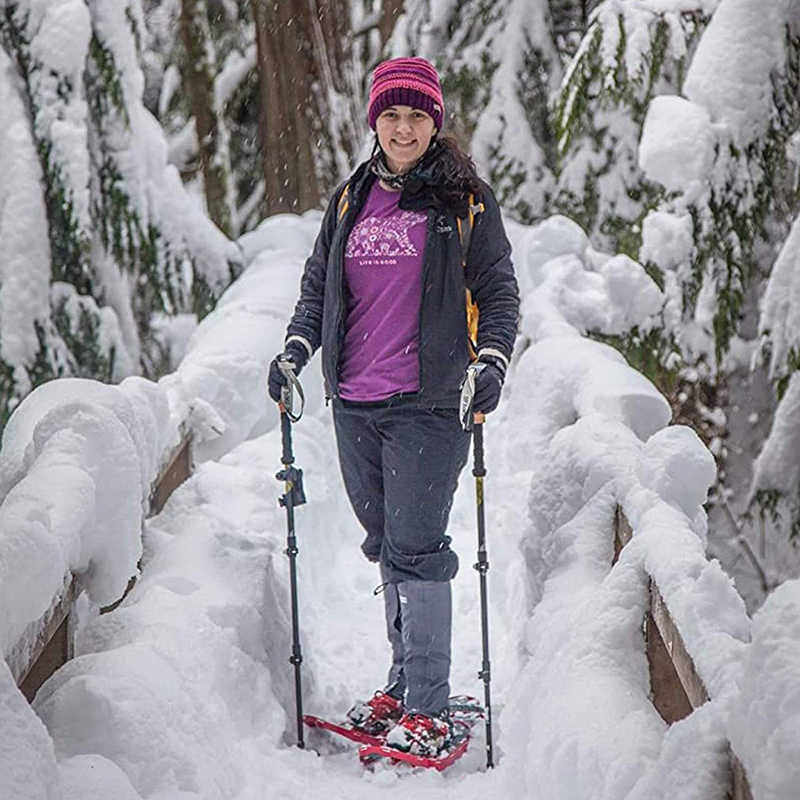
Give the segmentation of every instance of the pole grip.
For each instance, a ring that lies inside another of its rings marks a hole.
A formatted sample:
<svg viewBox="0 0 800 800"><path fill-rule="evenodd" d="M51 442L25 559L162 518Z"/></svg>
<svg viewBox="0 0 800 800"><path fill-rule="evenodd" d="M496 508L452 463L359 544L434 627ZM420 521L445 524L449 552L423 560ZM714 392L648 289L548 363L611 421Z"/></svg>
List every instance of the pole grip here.
<svg viewBox="0 0 800 800"><path fill-rule="evenodd" d="M486 474L484 459L483 420L483 414L475 414L475 423L473 429L473 452L474 450L473 475L477 478L484 477ZM480 416L481 421L477 421Z"/></svg>
<svg viewBox="0 0 800 800"><path fill-rule="evenodd" d="M285 408L282 403L279 404L281 425L282 451L282 463L287 466L294 463L291 434L291 422Z"/></svg>

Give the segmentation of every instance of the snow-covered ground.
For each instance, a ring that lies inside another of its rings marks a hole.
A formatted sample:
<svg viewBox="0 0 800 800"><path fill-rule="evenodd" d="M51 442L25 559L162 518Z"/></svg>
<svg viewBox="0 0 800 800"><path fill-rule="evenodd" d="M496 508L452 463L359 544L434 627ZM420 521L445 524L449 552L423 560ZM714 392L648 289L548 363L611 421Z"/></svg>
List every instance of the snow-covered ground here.
<svg viewBox="0 0 800 800"><path fill-rule="evenodd" d="M278 349L320 215L274 217L241 243L250 267L192 336L180 368L155 386L137 379L114 388L70 381L72 396L59 398L47 386L28 397L8 426L0 460L0 595L7 613L0 624L3 653L48 604L67 568L81 573L96 602L83 597L77 656L41 688L31 712L0 662L0 798L12 800L221 800L396 797L531 798L538 800L641 800L725 797L728 738L750 773L756 798L790 798L800 779L800 765L780 755L797 749L798 625L782 628L778 621L800 617L796 586L767 603L752 625L730 579L705 554L707 523L702 505L715 476L714 460L691 430L671 425L667 401L613 349L582 337L589 328L614 333L647 326L663 297L637 263L593 251L577 225L556 217L533 229L510 225L524 302L522 332L502 406L487 422L487 510L497 769L484 772L481 730L467 755L444 775L381 766L365 772L352 749L310 732L307 752L293 748L293 676L290 664L285 517L277 502L280 447L276 409L265 400L264 381L269 360ZM309 397L305 416L294 429L297 464L304 469L308 504L297 510L300 599L306 710L325 716L341 716L352 702L381 686L389 662L376 569L359 554L360 531L344 496L316 358L302 376ZM651 576L655 578L713 700L684 721L667 728L650 703L642 624ZM472 568L476 544L473 483L467 468L457 494L449 529L463 566L454 583L453 691L481 695L478 581ZM149 482L182 423L198 436L196 474L175 492L162 513L138 529ZM143 570L134 590L115 612L98 617L95 606L135 569L140 554ZM612 522L616 506L621 504L636 534L612 569Z"/></svg>

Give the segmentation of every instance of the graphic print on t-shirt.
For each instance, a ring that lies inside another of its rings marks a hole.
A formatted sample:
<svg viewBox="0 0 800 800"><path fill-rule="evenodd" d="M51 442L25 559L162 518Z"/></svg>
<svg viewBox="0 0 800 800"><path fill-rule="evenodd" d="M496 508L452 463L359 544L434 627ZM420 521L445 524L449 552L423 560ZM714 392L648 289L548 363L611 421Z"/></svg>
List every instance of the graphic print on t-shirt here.
<svg viewBox="0 0 800 800"><path fill-rule="evenodd" d="M417 391L419 387L419 322L422 294L422 277L428 215L424 212L399 209L401 193L385 189L376 180L347 239L344 258L345 304L344 334L339 371L339 395L347 401L379 401L397 394Z"/></svg>
<svg viewBox="0 0 800 800"><path fill-rule="evenodd" d="M410 239L408 234L409 228L425 220L425 215L418 212L402 211L391 217L383 217L369 216L358 223L352 230L348 239L345 254L346 258L418 256L419 252Z"/></svg>

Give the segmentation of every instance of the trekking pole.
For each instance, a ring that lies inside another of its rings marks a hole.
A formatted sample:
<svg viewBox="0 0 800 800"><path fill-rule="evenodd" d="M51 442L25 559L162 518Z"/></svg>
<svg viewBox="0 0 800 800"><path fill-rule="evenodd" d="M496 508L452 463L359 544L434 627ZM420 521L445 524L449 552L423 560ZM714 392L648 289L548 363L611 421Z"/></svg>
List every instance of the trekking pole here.
<svg viewBox="0 0 800 800"><path fill-rule="evenodd" d="M478 538L477 563L473 567L479 573L481 614L482 646L482 668L478 675L484 685L487 768L494 768L493 749L491 695L491 670L489 648L488 595L487 582L487 574L489 567L486 544L485 512L484 503L484 479L486 472L484 461L483 426L485 418L483 414L473 412L475 384L478 374L485 368L485 364L475 363L468 368L466 377L462 387L460 410L462 425L464 429L473 433L473 474L476 484L476 495Z"/></svg>
<svg viewBox="0 0 800 800"><path fill-rule="evenodd" d="M303 660L300 641L297 581L297 560L298 550L295 529L294 508L306 502L302 480L302 470L294 466L294 459L291 434L292 424L300 420L304 405L304 396L298 380L294 372L295 366L291 359L280 358L279 367L287 379L286 385L282 387L279 405L281 423L282 445L282 463L284 468L276 474L276 479L284 482L284 493L279 499L280 505L286 509L287 523L287 543L286 554L289 558L292 626L292 650L289 662L294 666L297 734L297 747L304 749L301 664ZM293 406L295 388L301 401L299 413L295 416Z"/></svg>

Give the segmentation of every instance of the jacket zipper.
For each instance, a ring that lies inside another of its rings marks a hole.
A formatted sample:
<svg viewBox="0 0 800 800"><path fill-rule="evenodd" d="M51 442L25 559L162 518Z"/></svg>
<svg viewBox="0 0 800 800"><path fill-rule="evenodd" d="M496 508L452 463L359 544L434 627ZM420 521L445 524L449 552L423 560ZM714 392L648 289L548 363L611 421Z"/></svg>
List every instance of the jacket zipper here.
<svg viewBox="0 0 800 800"><path fill-rule="evenodd" d="M430 248L433 238L432 234L434 219L436 215L435 209L428 208L427 213L426 236L425 246L423 254L422 277L420 305L418 320L418 354L419 382L418 399L421 400L424 393L424 378L423 355L422 337L423 329L423 314L425 303L426 286L429 272L430 256Z"/></svg>
<svg viewBox="0 0 800 800"><path fill-rule="evenodd" d="M339 369L339 362L341 350L341 346L344 334L343 330L345 297L344 286L344 269L343 260L344 254L341 242L346 241L346 237L350 235L348 230L345 234L340 235L340 241L337 245L335 256L339 296L339 306L336 324L336 347L333 360L333 375L334 385L331 390L330 399L335 399L338 395ZM343 226L347 224L347 219L342 221Z"/></svg>

